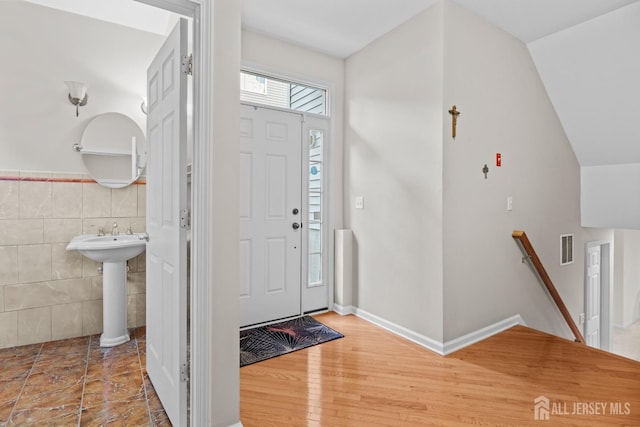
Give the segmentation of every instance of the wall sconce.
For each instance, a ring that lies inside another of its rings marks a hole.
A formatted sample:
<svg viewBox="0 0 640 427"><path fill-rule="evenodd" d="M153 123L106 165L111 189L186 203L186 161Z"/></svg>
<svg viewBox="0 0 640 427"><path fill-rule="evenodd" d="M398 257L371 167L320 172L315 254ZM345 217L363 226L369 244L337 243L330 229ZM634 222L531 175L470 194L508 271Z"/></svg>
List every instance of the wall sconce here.
<svg viewBox="0 0 640 427"><path fill-rule="evenodd" d="M88 99L88 95L86 94L87 86L84 82L66 81L65 82L69 90L68 98L71 103L76 106L76 116L77 118L79 113L78 110L79 106L83 106L87 104Z"/></svg>

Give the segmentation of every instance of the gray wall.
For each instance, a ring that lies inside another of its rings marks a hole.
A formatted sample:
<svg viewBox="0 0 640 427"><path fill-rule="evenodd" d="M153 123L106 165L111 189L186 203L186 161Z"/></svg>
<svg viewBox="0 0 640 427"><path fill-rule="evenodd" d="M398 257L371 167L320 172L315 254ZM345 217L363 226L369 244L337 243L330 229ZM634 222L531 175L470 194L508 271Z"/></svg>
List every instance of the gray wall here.
<svg viewBox="0 0 640 427"><path fill-rule="evenodd" d="M615 326L626 328L640 320L640 231L634 230L616 230L614 252L616 254L614 275L613 322Z"/></svg>
<svg viewBox="0 0 640 427"><path fill-rule="evenodd" d="M444 259L445 341L519 313L531 327L566 336L567 329L533 272L521 263L521 252L511 236L513 229L525 230L576 322L584 306L584 246L586 241L612 237L610 233L583 229L580 225L580 171L578 163L525 45L518 40L451 2L445 2L445 109L455 103L462 113L459 117L459 135L455 141L445 134L444 177ZM560 234L574 233L575 263L560 267ZM495 167L495 154L502 153L502 168ZM506 210L507 196L513 196L513 211ZM487 180L480 171L485 163L490 169ZM445 116L444 127L449 128L450 118Z"/></svg>
<svg viewBox="0 0 640 427"><path fill-rule="evenodd" d="M569 337L571 333L533 271L521 262L522 253L510 234L515 229L525 229L576 322L584 307L584 252L587 241L612 239L612 231L581 228L580 221L580 168L525 45L451 2L443 0L346 60L345 133L345 223L356 235L356 271L354 305L395 324L438 341L448 341L519 313L534 328ZM560 234L574 233L575 263L560 267ZM457 139L451 138L451 118L447 112L455 103L460 111ZM364 196L364 210L353 209L354 196ZM495 154L502 153L502 168L495 167ZM506 211L507 196L513 196L513 211ZM481 172L485 163L490 169L487 180Z"/></svg>
<svg viewBox="0 0 640 427"><path fill-rule="evenodd" d="M443 53L442 4L437 4L369 45L346 61L345 84L345 213L347 228L353 229L357 256L354 306L437 341L442 341L443 277L442 190L443 182L442 107ZM364 210L354 209L355 196L364 196Z"/></svg>
<svg viewBox="0 0 640 427"><path fill-rule="evenodd" d="M581 203L582 225L586 227L613 227L619 229L640 229L640 192L637 187L640 180L640 164L635 163L628 164L589 166L581 166Z"/></svg>

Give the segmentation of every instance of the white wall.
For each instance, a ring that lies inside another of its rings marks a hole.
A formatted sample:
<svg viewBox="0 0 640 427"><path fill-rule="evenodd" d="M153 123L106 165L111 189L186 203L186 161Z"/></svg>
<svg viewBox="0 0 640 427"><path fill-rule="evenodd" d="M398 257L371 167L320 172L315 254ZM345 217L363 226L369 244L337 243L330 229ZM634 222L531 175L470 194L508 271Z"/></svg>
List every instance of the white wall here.
<svg viewBox="0 0 640 427"><path fill-rule="evenodd" d="M521 261L522 253L511 235L514 229L525 230L576 322L584 307L584 246L587 240L598 240L607 236L594 230L588 233L580 227L580 169L577 161L526 47L523 43L448 0L445 4L444 51L444 103L441 107L445 132L444 143L444 339L450 340L519 313L530 327L569 337L570 332L533 271ZM563 267L559 266L560 234L574 233L575 263ZM455 104L460 111L457 139L453 140L450 133L451 117L445 112ZM507 211L507 196L513 196L513 211ZM495 154L502 153L502 167L496 167ZM484 178L482 168L486 163L489 169L488 178Z"/></svg>
<svg viewBox="0 0 640 427"><path fill-rule="evenodd" d="M640 146L637 142L640 131L640 105L637 101L637 95L640 91L640 57L635 54L640 48L640 3L635 3L528 44L528 46L559 117L582 167L582 222L583 226L640 229Z"/></svg>
<svg viewBox="0 0 640 427"><path fill-rule="evenodd" d="M319 84L329 88L330 92L329 106L331 119L330 152L330 177L329 204L334 223L334 228L338 229L343 227L342 180L343 154L344 83L344 60L316 52L279 40L243 29L242 34L242 66L248 69L303 82Z"/></svg>
<svg viewBox="0 0 640 427"><path fill-rule="evenodd" d="M164 40L161 36L20 1L0 1L0 50L3 56L3 65L0 69L0 93L4 94L0 107L0 169L71 172L85 173L80 154L72 151L72 145L80 140L84 128L90 119L99 114L114 111L128 115L138 123L142 129L146 128L145 117L139 108L146 91L146 68ZM67 99L68 91L64 83L65 79L83 81L88 84L88 104L80 109L80 116L75 118L75 108Z"/></svg>
<svg viewBox="0 0 640 427"><path fill-rule="evenodd" d="M640 56L633 53L640 51L640 2L635 2L627 6L533 42L528 45L540 74L581 166L608 165L640 162L640 146L637 142L637 136L640 132L640 105L637 101L637 95L640 91Z"/></svg>
<svg viewBox="0 0 640 427"><path fill-rule="evenodd" d="M442 341L442 111L442 5L437 4L364 48L346 60L345 87L345 226L354 230L356 254L356 278L354 305L372 314L435 340ZM364 196L364 210L354 209L354 196Z"/></svg>
<svg viewBox="0 0 640 427"><path fill-rule="evenodd" d="M239 184L239 172L240 164L239 151L240 135L239 74L241 46L241 3L235 0L212 0L209 7L211 27L209 35L212 51L209 64L211 72L208 81L204 82L203 95L211 113L210 138L206 160L199 159L201 170L208 170L209 182L195 184L194 209L201 210L200 203L208 203L209 216L207 225L208 234L194 238L193 242L198 244L203 239L205 256L196 260L200 266L197 270L204 271L203 264L208 265L210 283L201 283L201 287L210 286L207 290L211 333L210 348L205 350L209 356L210 369L208 382L211 386L209 410L209 419L197 425L219 427L239 425L240 399L239 347L238 343L240 267L238 247L239 243ZM194 158L204 153L194 152Z"/></svg>
<svg viewBox="0 0 640 427"><path fill-rule="evenodd" d="M613 321L616 326L626 328L640 320L640 231L634 230L615 230L615 245L614 250L617 255L615 264L614 279L614 317Z"/></svg>
<svg viewBox="0 0 640 427"><path fill-rule="evenodd" d="M581 199L582 225L586 227L609 227L623 229L640 229L640 163L633 164L590 166L582 166L581 171Z"/></svg>

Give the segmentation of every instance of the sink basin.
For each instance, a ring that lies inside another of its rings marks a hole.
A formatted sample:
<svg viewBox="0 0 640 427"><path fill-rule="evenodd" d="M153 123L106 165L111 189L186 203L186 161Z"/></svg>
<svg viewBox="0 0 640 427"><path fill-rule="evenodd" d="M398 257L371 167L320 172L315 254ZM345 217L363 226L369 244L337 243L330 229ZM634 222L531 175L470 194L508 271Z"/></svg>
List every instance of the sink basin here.
<svg viewBox="0 0 640 427"><path fill-rule="evenodd" d="M130 338L127 327L127 278L126 261L140 254L145 250L148 237L147 233L135 233L137 234L111 235L98 236L94 234L90 235L81 235L74 237L68 245L66 250L76 250L86 257L102 263L103 281L103 332L100 338L100 345L104 347L111 347L128 342Z"/></svg>
<svg viewBox="0 0 640 427"><path fill-rule="evenodd" d="M144 251L146 246L146 235L142 233L126 234L114 236L110 235L99 236L95 235L80 235L73 238L66 248L68 250L77 250L83 255L95 261L102 262L123 262L135 257Z"/></svg>

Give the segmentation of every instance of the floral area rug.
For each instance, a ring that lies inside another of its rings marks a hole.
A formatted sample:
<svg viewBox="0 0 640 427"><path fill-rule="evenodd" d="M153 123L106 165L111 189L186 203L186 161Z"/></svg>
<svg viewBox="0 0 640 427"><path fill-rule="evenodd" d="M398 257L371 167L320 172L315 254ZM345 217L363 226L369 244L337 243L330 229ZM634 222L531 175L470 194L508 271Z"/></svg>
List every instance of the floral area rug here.
<svg viewBox="0 0 640 427"><path fill-rule="evenodd" d="M242 331L240 333L240 367L248 365L319 344L344 337L342 334L326 326L309 316L305 316L283 322Z"/></svg>

